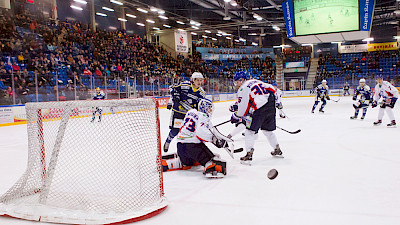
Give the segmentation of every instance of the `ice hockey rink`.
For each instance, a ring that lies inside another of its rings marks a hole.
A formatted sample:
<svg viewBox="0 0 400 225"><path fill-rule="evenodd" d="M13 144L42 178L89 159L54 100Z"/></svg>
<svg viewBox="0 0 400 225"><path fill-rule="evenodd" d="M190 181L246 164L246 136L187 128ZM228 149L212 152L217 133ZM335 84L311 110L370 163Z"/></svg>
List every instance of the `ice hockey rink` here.
<svg viewBox="0 0 400 225"><path fill-rule="evenodd" d="M165 195L170 203L165 211L156 216L135 224L166 224L177 225L200 224L225 224L324 225L352 224L373 225L391 225L400 223L400 128L385 128L389 121L386 115L381 126L375 127L371 124L377 120L378 108L369 108L365 121L348 119L354 112L351 97L341 97L339 102L328 101L324 114L318 112L311 114L314 97L283 98L284 110L288 117L284 119L277 118L277 125L288 130L303 130L298 134L290 134L277 129L276 134L285 158L273 158L270 154L271 149L266 138L261 133L256 142L252 166L239 164L239 159L245 152L235 154L235 159L231 159L223 149L218 149L209 143L209 147L227 161L227 176L222 179L208 179L203 176L201 167L185 171L164 172L164 183ZM27 138L26 125L0 127L0 194L5 193L25 171L27 162ZM215 103L215 111L212 118L214 125L228 120L231 114L227 109L232 102ZM167 136L170 110L160 108L162 144ZM39 224L31 221L0 217L0 224ZM274 180L267 179L267 172L272 168L278 169L280 175ZM229 123L218 127L222 134L227 134L235 127ZM236 147L244 147L244 137L240 134L234 137ZM400 123L399 102L395 108L395 116ZM174 140L169 153L176 152L176 140Z"/></svg>

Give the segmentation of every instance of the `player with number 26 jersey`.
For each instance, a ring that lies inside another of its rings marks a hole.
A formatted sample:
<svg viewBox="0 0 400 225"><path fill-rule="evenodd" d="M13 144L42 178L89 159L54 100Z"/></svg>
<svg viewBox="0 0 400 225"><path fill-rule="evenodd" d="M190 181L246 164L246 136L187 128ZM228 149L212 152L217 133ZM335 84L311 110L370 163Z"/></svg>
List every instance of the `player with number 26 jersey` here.
<svg viewBox="0 0 400 225"><path fill-rule="evenodd" d="M252 113L266 104L269 100L270 95L274 95L275 91L274 87L270 84L268 84L258 80L247 80L242 84L237 93L238 95L238 107L237 116L241 117L245 116L249 113Z"/></svg>

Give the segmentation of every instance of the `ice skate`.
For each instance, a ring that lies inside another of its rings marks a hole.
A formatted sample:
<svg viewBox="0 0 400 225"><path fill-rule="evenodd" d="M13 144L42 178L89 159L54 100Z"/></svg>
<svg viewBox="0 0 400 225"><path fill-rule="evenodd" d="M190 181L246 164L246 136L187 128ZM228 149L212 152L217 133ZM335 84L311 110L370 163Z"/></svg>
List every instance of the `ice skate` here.
<svg viewBox="0 0 400 225"><path fill-rule="evenodd" d="M359 119L364 120L365 116L363 116Z"/></svg>
<svg viewBox="0 0 400 225"><path fill-rule="evenodd" d="M382 121L383 120L379 120L375 122L374 121L373 125L377 126L381 125Z"/></svg>
<svg viewBox="0 0 400 225"><path fill-rule="evenodd" d="M246 155L240 158L240 163L246 165L251 165L252 157L254 151L253 147L249 152L246 153Z"/></svg>
<svg viewBox="0 0 400 225"><path fill-rule="evenodd" d="M394 128L396 128L396 124L395 120L392 120L391 123L387 124L387 127Z"/></svg>
<svg viewBox="0 0 400 225"><path fill-rule="evenodd" d="M275 150L271 152L271 155L275 157L283 158L281 149L280 148L278 144L275 149L273 149Z"/></svg>
<svg viewBox="0 0 400 225"><path fill-rule="evenodd" d="M319 109L320 114L321 113L324 113L324 110L323 109Z"/></svg>
<svg viewBox="0 0 400 225"><path fill-rule="evenodd" d="M357 119L357 116L351 116L350 119L351 119L354 120L352 119Z"/></svg>

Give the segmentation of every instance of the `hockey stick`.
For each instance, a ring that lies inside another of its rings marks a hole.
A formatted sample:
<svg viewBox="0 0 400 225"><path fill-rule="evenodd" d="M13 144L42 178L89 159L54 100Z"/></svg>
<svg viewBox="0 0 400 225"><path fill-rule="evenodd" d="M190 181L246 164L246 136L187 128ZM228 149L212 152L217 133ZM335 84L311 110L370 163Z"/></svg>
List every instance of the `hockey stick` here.
<svg viewBox="0 0 400 225"><path fill-rule="evenodd" d="M214 126L212 127L218 127L219 126L227 123L231 121L229 120L226 121L221 123Z"/></svg>
<svg viewBox="0 0 400 225"><path fill-rule="evenodd" d="M296 134L302 131L300 130L302 129L299 129L295 131L291 132L293 131L289 131L280 127L276 126L277 128L282 130L288 133L292 134Z"/></svg>
<svg viewBox="0 0 400 225"><path fill-rule="evenodd" d="M223 147L232 158L234 159L233 153L243 152L243 148L234 149L234 147L233 142L232 144L232 146L233 150L230 149L229 146L228 142L232 142L234 141L233 140L220 133L219 130L215 127L211 128L213 129L209 129L212 134L218 138L225 140L226 142L225 146L223 146Z"/></svg>
<svg viewBox="0 0 400 225"><path fill-rule="evenodd" d="M339 102L340 101L340 97L338 100L330 99L331 101L335 102Z"/></svg>

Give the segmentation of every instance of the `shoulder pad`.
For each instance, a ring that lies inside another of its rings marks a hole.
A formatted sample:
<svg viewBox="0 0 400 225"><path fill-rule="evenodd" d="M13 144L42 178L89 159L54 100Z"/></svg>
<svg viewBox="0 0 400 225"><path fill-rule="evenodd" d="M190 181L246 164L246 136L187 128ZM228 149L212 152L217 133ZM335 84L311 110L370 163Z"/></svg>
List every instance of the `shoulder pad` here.
<svg viewBox="0 0 400 225"><path fill-rule="evenodd" d="M364 86L364 87L366 91L370 91L370 87L367 85Z"/></svg>

